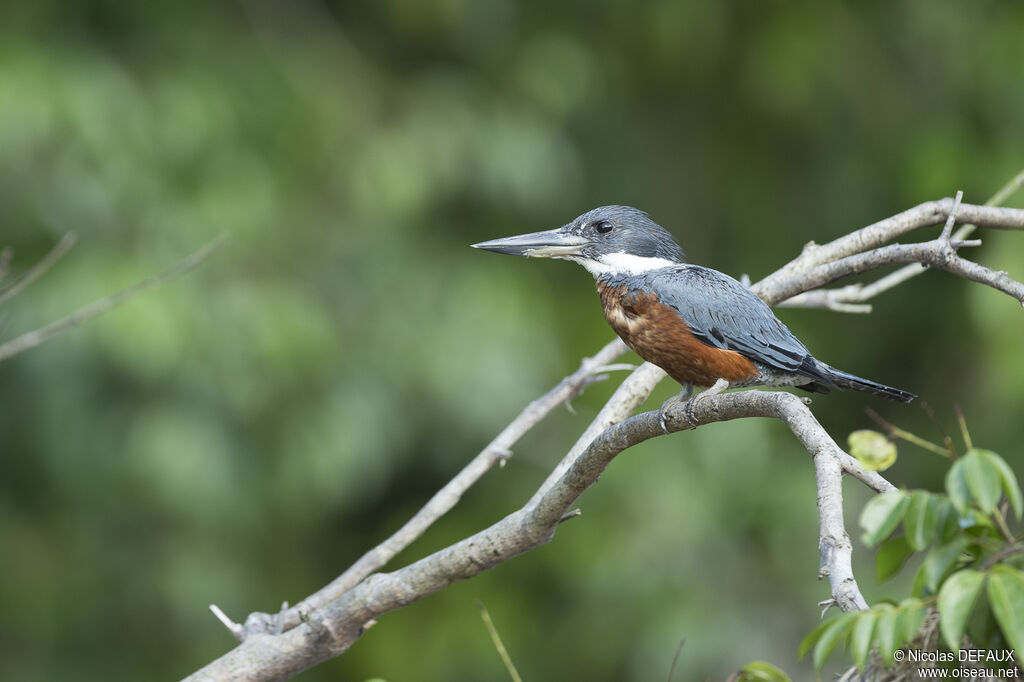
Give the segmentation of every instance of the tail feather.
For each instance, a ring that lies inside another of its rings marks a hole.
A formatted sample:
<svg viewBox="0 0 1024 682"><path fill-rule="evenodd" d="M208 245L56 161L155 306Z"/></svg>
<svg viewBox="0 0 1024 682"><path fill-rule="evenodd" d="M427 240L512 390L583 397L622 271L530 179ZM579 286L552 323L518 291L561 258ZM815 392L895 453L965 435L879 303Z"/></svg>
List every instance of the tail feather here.
<svg viewBox="0 0 1024 682"><path fill-rule="evenodd" d="M849 389L867 393L902 402L908 403L918 396L915 394L856 376L831 367L820 362L818 369L828 382L841 389Z"/></svg>

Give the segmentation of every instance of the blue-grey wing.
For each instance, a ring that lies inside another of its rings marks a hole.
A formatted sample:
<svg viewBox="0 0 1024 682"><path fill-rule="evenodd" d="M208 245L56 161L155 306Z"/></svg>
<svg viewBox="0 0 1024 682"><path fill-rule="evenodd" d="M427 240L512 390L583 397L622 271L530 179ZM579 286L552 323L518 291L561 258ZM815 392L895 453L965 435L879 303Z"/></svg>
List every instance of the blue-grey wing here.
<svg viewBox="0 0 1024 682"><path fill-rule="evenodd" d="M791 371L817 378L816 363L806 348L776 316L764 302L736 280L715 270L693 265L682 265L647 273L649 286L662 302L675 309L701 342L717 348L736 351L752 360L783 370Z"/></svg>

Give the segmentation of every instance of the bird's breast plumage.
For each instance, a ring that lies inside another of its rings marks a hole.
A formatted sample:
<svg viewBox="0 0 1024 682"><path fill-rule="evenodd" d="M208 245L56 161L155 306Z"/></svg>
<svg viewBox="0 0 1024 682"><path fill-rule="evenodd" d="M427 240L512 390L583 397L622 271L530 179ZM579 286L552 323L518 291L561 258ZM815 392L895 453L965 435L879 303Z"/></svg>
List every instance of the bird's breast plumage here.
<svg viewBox="0 0 1024 682"><path fill-rule="evenodd" d="M755 381L760 373L753 362L736 351L720 349L704 343L695 337L689 325L676 309L662 302L657 293L621 283L598 280L597 285L606 319L619 336L644 359L664 369L672 378L681 383L689 382L701 386L710 386L720 377L735 385L744 385Z"/></svg>

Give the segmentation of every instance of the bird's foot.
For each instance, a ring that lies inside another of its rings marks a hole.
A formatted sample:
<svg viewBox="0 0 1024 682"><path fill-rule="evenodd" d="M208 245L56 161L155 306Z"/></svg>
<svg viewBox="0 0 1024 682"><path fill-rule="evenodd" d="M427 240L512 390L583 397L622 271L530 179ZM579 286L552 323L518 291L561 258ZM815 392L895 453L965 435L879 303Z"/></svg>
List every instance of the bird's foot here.
<svg viewBox="0 0 1024 682"><path fill-rule="evenodd" d="M662 405L660 409L660 414L659 423L664 433L669 434L666 422L666 417L668 410L677 404L687 401L693 393L693 386L691 382L686 382L683 386L682 390L676 395L666 400Z"/></svg>
<svg viewBox="0 0 1024 682"><path fill-rule="evenodd" d="M695 408L698 403L708 397L720 394L729 388L729 382L724 379L720 378L713 385L688 401L686 405L686 416L690 424L696 424Z"/></svg>

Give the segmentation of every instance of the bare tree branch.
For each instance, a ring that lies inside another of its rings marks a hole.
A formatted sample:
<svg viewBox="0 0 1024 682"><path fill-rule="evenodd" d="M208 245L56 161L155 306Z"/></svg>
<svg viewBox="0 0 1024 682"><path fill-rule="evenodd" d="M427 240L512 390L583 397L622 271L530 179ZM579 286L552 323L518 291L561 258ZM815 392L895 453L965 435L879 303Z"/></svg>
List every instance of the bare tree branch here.
<svg viewBox="0 0 1024 682"><path fill-rule="evenodd" d="M622 384L581 437L525 506L487 529L391 573L367 575L362 568L328 594L294 607L298 615L266 622L250 629L248 620L240 646L191 676L189 680L280 680L345 651L376 618L548 542L573 505L616 455L637 443L662 434L659 410L629 417L665 375L661 370L644 362ZM821 246L810 244L798 258L750 288L764 300L773 305L848 275L900 263L934 266L986 284L1024 301L1024 285L1003 274L959 257L955 250L970 245L958 234L915 244L882 246L886 242L919 227L944 223L956 209L955 219L1003 229L1024 229L1024 210L975 206L946 199L924 204ZM829 578L831 596L827 603L848 611L868 607L857 585L851 566L852 546L843 521L841 475L849 473L879 493L895 488L879 474L867 471L835 443L796 395L779 392L748 391L704 397L692 403L694 422L686 422L686 402L672 407L665 416L668 430L675 431L717 421L749 417L771 417L783 421L815 462L819 516L820 577ZM366 568L394 556L386 548L379 559L367 560ZM879 292L908 278L904 275L879 285ZM268 622L284 629L267 629ZM238 630L228 619L228 629Z"/></svg>
<svg viewBox="0 0 1024 682"><path fill-rule="evenodd" d="M0 252L0 282L6 277L15 251L9 247L4 247Z"/></svg>
<svg viewBox="0 0 1024 682"><path fill-rule="evenodd" d="M630 415L647 399L654 388L666 375L664 371L651 363L642 363L620 386L577 440L570 450L558 464L533 496L527 506L534 506L556 484L599 434L612 425L621 421Z"/></svg>
<svg viewBox="0 0 1024 682"><path fill-rule="evenodd" d="M66 233L45 256L27 271L0 290L0 305L14 297L47 271L72 248L76 240L74 233ZM5 274L10 260L14 252L6 248L0 259L0 278Z"/></svg>
<svg viewBox="0 0 1024 682"><path fill-rule="evenodd" d="M956 222L957 211L962 201L963 195L963 190L958 190L955 195L953 205L949 213L940 236L940 240L947 242L951 241L953 228Z"/></svg>
<svg viewBox="0 0 1024 682"><path fill-rule="evenodd" d="M822 308L840 312L855 313L870 313L873 306L864 303L907 280L923 273L925 269L912 264L904 266L872 283L865 285L855 284L836 289L807 291L779 303L780 306L789 307ZM1024 171L1022 171L1002 187L986 202L984 206L1000 206L1024 185ZM962 242L977 229L977 225L968 223L960 227L951 237L951 242Z"/></svg>
<svg viewBox="0 0 1024 682"><path fill-rule="evenodd" d="M57 335L80 325L124 303L145 291L178 277L196 267L224 243L226 236L221 235L165 272L146 279L124 290L86 305L67 316L33 331L26 333L0 345L0 362L37 346ZM57 249L56 248L46 258L50 258Z"/></svg>
<svg viewBox="0 0 1024 682"><path fill-rule="evenodd" d="M872 313L872 306L863 302L871 299L922 273L926 270L918 264L912 264L900 268L867 285L855 284L835 289L818 289L804 292L783 301L777 305L784 307L823 308L839 312L856 313Z"/></svg>
<svg viewBox="0 0 1024 682"><path fill-rule="evenodd" d="M494 645L511 679L515 682L523 682L509 655L494 625L486 606L481 602L477 600L477 606L481 613L481 617L488 631Z"/></svg>
<svg viewBox="0 0 1024 682"><path fill-rule="evenodd" d="M801 255L752 287L755 293L772 292L771 303L775 304L787 297L774 295L775 289L781 282L792 279L816 267L875 248L912 230L941 223L947 218L953 206L954 199L943 199L936 201L928 202L861 229L823 245L808 243ZM991 228L1020 230L1024 228L1024 210L962 204L958 208L958 216L960 220Z"/></svg>
<svg viewBox="0 0 1024 682"><path fill-rule="evenodd" d="M850 275L857 274L889 265L903 263L915 263L937 267L989 286L1005 293L1024 303L1024 284L1010 278L1006 272L995 271L958 256L952 243L940 238L933 241L906 245L898 244L881 247L817 266L787 280L777 281L767 300L771 303L791 297Z"/></svg>

